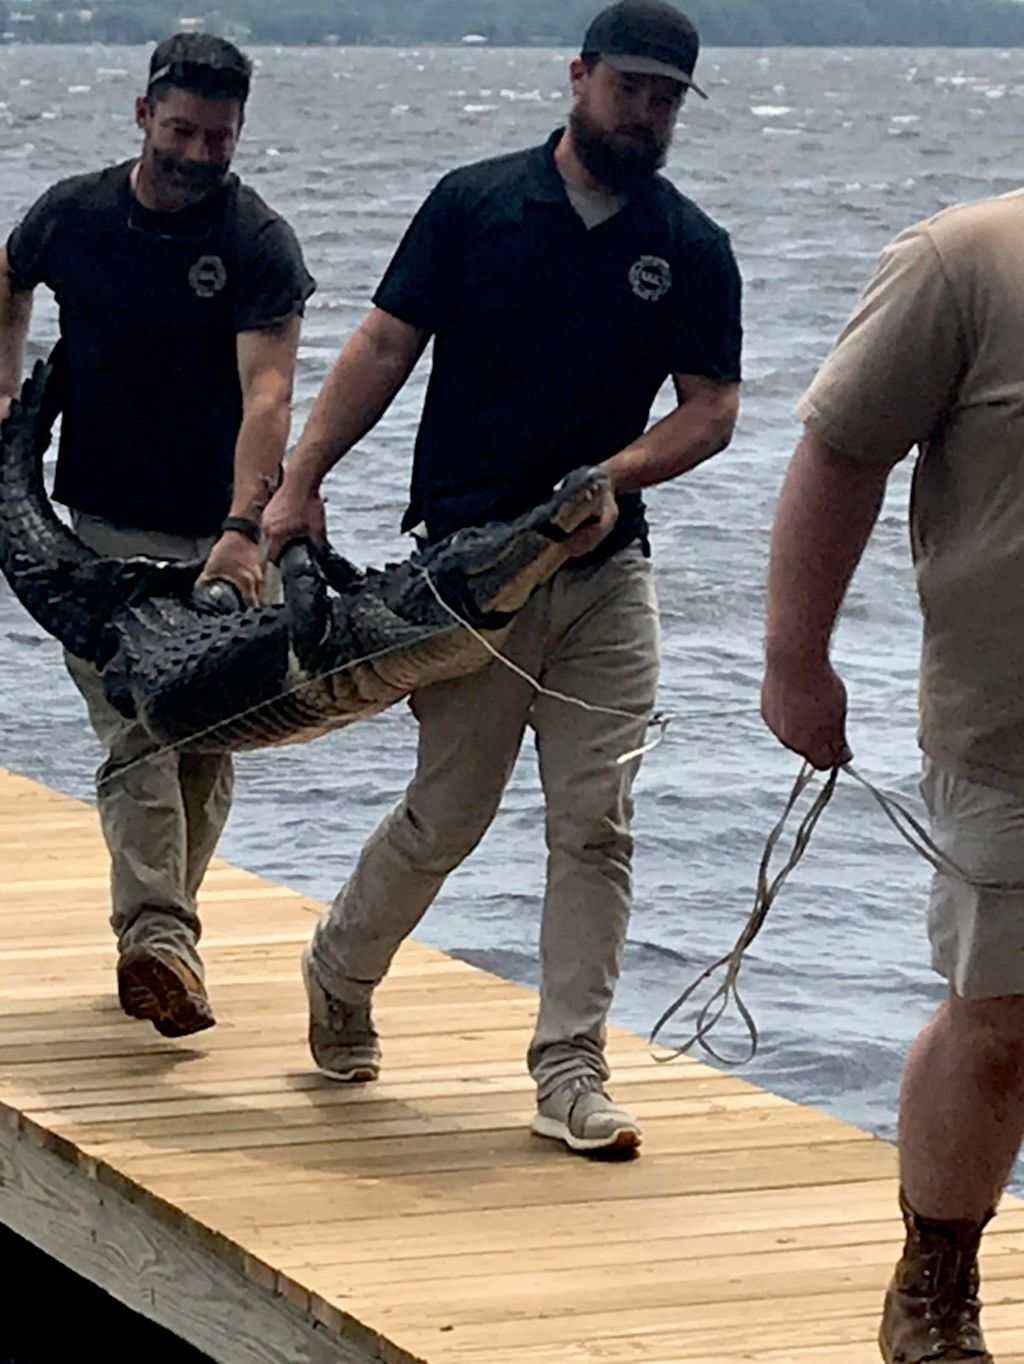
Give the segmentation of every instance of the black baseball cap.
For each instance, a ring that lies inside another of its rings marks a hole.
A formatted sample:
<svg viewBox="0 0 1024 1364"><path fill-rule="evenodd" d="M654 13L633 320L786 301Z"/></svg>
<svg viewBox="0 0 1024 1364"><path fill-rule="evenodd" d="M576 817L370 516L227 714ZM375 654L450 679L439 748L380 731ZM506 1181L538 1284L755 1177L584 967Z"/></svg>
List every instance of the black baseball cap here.
<svg viewBox="0 0 1024 1364"><path fill-rule="evenodd" d="M233 44L217 35L181 31L162 41L153 50L150 62L147 91L163 80L178 86L235 98L244 103L248 96L252 73L252 62Z"/></svg>
<svg viewBox="0 0 1024 1364"><path fill-rule="evenodd" d="M694 25L682 12L660 0L620 0L597 15L586 32L581 51L583 56L598 57L622 73L662 75L675 80L704 98L709 96L691 79L699 51L699 35Z"/></svg>

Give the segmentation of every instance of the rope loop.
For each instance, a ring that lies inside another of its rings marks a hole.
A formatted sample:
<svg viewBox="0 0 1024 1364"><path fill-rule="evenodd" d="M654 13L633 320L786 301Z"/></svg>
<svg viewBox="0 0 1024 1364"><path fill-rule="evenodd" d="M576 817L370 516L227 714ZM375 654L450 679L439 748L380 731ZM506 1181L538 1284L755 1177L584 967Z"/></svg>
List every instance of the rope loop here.
<svg viewBox="0 0 1024 1364"><path fill-rule="evenodd" d="M723 978L697 1014L693 1030L685 1041L654 1057L659 1062L671 1061L698 1046L719 1063L732 1068L746 1064L758 1053L759 1034L751 1012L742 998L738 984L744 956L760 932L782 886L805 854L815 827L833 797L841 771L867 790L904 841L929 863L937 874L949 876L977 889L1003 894L1024 893L1024 882L974 878L939 847L922 824L901 801L879 788L849 763L831 769L798 826L789 855L774 879L769 877L771 863L782 834L799 801L820 771L804 762L780 818L768 836L758 870L753 907L732 949L705 969L662 1014L651 1031L649 1042L655 1044L666 1025L688 1004L700 987L724 970ZM746 1055L737 1058L721 1055L707 1039L732 1004L748 1032L749 1047Z"/></svg>

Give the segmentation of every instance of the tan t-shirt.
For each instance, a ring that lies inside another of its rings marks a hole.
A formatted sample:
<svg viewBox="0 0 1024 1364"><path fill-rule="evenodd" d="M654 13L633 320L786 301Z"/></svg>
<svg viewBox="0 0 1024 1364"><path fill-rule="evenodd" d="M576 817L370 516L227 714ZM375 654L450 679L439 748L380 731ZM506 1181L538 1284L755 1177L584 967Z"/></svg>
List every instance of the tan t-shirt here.
<svg viewBox="0 0 1024 1364"><path fill-rule="evenodd" d="M797 414L817 436L846 457L884 466L895 464L917 445L911 512L912 545L924 620L920 691L922 748L937 762L977 781L1024 794L1024 190L953 208L904 232L884 252L875 275L829 357L797 407Z"/></svg>

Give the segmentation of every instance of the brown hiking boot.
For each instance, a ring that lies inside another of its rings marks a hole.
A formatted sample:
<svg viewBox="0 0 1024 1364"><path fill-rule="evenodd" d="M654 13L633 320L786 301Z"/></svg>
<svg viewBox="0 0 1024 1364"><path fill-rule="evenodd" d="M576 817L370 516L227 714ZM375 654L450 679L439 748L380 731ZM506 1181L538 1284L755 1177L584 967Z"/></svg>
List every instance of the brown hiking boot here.
<svg viewBox="0 0 1024 1364"><path fill-rule="evenodd" d="M203 981L178 954L165 947L139 945L122 951L117 964L118 995L122 1009L131 1017L150 1021L164 1037L180 1037L193 1034L213 1026L215 1021Z"/></svg>
<svg viewBox="0 0 1024 1364"><path fill-rule="evenodd" d="M977 1256L982 1233L992 1213L978 1223L965 1220L941 1221L922 1218L909 1207L901 1190L900 1205L907 1231L906 1245L885 1300L879 1343L884 1364L967 1364L995 1364L987 1350L980 1326L979 1275Z"/></svg>

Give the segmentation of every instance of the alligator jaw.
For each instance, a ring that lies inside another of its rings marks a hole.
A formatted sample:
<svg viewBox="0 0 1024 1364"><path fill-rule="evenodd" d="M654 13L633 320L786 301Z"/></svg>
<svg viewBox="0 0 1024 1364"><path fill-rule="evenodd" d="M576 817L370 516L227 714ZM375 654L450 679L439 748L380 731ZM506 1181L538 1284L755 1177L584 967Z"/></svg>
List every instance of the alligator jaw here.
<svg viewBox="0 0 1024 1364"><path fill-rule="evenodd" d="M600 468L581 468L570 473L548 502L514 520L460 533L434 546L422 556L423 567L429 571L443 600L468 622L484 630L495 628L502 617L517 613L539 584L547 581L570 557L566 544L573 533L596 514L611 483L607 474Z"/></svg>

